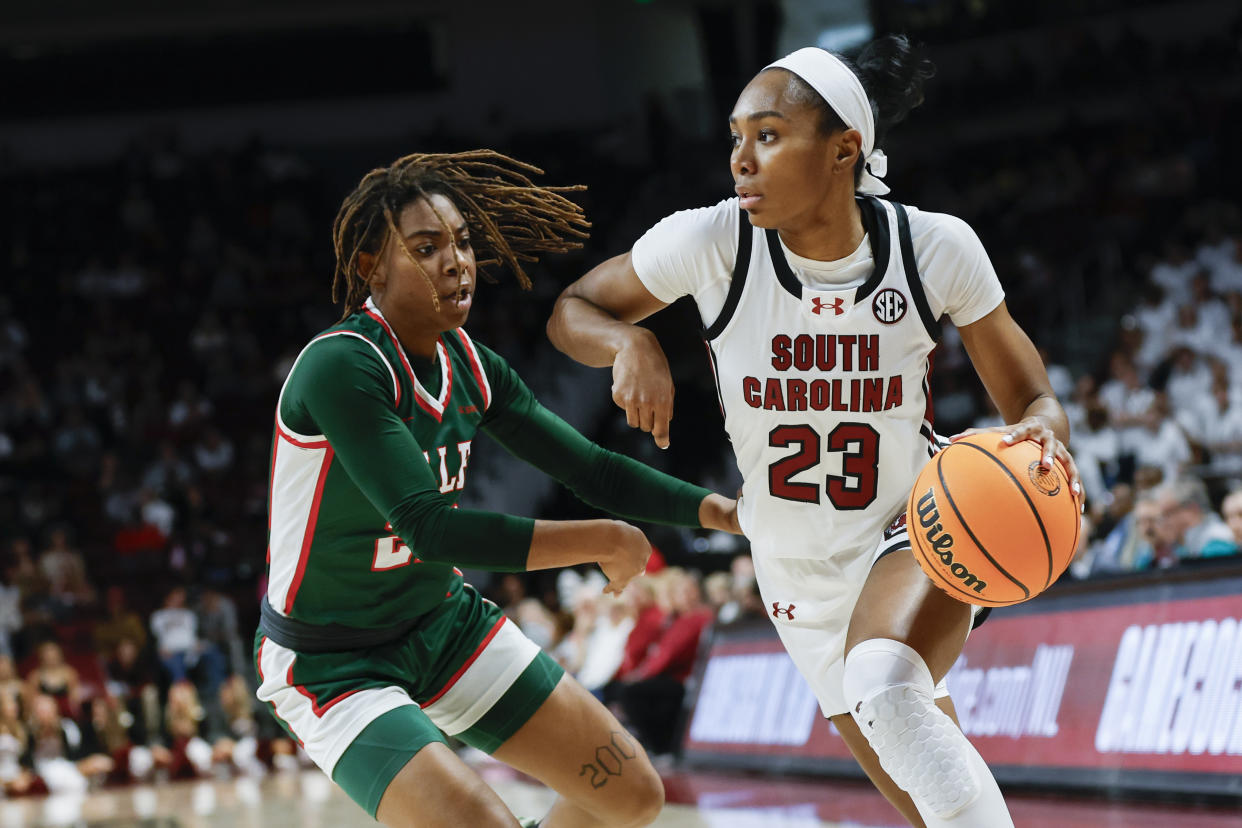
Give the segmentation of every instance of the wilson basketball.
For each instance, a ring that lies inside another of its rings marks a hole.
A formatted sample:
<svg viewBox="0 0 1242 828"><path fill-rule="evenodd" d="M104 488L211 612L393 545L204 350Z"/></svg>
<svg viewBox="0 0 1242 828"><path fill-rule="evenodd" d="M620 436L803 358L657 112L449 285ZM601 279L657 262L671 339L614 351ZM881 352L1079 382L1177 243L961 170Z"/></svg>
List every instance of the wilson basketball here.
<svg viewBox="0 0 1242 828"><path fill-rule="evenodd" d="M1080 527L1080 501L1071 493L1068 477L1060 461L1048 472L1039 468L1041 446L1033 440L1007 445L997 431L967 437L946 447L927 463L917 479L908 503L907 522L914 555L928 576L947 594L964 602L988 606L1005 606L1031 599L1049 586L1065 571L1076 549Z"/></svg>

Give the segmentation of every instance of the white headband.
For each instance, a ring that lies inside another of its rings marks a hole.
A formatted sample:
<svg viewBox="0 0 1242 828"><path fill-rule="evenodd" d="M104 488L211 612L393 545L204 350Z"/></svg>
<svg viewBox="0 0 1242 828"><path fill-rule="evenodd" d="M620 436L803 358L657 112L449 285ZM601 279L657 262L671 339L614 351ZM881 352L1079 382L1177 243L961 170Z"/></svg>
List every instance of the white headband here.
<svg viewBox="0 0 1242 828"><path fill-rule="evenodd" d="M882 150L874 148L875 127L871 106L861 83L852 70L830 52L814 47L807 47L798 50L770 64L767 68L782 68L795 74L820 94L847 126L860 132L863 144L862 151L865 159L864 170L856 189L860 193L876 195L886 194L890 190L880 179L887 174L887 159Z"/></svg>

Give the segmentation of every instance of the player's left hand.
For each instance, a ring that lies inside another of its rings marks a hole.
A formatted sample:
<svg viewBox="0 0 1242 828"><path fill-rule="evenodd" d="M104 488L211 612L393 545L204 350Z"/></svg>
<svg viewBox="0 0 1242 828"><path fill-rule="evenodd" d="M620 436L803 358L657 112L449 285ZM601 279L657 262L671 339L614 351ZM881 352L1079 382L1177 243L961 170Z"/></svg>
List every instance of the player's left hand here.
<svg viewBox="0 0 1242 828"><path fill-rule="evenodd" d="M1054 460L1060 461L1066 471L1072 493L1079 502L1080 510L1086 507L1083 501L1081 478L1075 462L1068 450L1044 420L1038 417L1028 417L1015 424L978 429L972 428L950 437L953 442L975 434L998 432L1003 434L1005 443L1015 444L1027 439L1039 443L1042 451L1040 467L1045 470L1052 470Z"/></svg>

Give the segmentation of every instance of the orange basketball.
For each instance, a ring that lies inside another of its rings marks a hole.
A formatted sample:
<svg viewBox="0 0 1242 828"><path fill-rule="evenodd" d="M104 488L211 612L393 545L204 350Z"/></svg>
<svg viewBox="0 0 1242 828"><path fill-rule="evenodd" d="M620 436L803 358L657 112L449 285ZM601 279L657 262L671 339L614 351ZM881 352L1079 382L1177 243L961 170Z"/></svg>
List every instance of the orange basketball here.
<svg viewBox="0 0 1242 828"><path fill-rule="evenodd" d="M989 606L1005 606L1031 599L1051 585L1068 567L1077 546L1080 524L1080 501L1071 492L1065 468L1057 461L1050 472L1039 469L1040 445L1032 440L1006 445L1002 433L991 432L967 437L948 446L929 461L917 478L908 503L907 524L915 557L932 581L949 595L968 603Z"/></svg>

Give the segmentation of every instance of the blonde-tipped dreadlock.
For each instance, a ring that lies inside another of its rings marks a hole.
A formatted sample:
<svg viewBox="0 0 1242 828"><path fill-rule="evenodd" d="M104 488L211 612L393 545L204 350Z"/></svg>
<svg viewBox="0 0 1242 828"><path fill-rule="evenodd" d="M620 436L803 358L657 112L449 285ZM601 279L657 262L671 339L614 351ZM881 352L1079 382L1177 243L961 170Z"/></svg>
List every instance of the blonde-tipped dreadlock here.
<svg viewBox="0 0 1242 828"><path fill-rule="evenodd" d="M467 222L479 267L502 263L511 268L524 290L532 285L520 262L534 262L544 252L564 252L581 247L590 225L579 206L562 194L585 189L581 186L545 187L534 184L527 174L542 174L542 170L489 149L449 154L411 154L367 174L343 202L332 226L336 259L332 293L333 302L344 300L343 318L361 309L369 292L368 276L360 271L359 253L366 252L380 257L392 238L405 245L396 224L402 209L415 200L439 192L454 202Z"/></svg>

